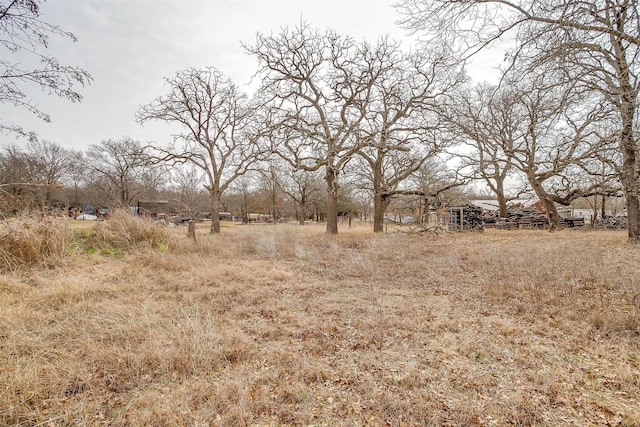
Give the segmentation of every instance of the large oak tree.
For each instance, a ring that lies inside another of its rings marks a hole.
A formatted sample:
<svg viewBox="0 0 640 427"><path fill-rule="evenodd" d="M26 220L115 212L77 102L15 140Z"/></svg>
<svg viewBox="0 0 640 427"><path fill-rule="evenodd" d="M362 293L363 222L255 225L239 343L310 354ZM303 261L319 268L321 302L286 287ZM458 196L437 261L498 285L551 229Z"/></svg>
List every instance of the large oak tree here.
<svg viewBox="0 0 640 427"><path fill-rule="evenodd" d="M190 68L176 73L174 77L165 79L170 89L169 93L140 108L137 114L137 119L141 124L154 119L177 125L180 131L174 135L173 143L165 146L154 145L154 149L159 153L156 158L163 161L177 163L189 162L203 172L206 182L205 187L210 197L211 224L210 233L220 233L219 212L223 193L236 179L248 172L259 159L261 151L256 143L255 110L250 104L248 97L225 75L213 67L208 67L203 69Z"/></svg>
<svg viewBox="0 0 640 427"><path fill-rule="evenodd" d="M257 34L254 45L245 45L245 50L259 60L259 74L262 78L261 92L269 102L268 119L274 152L290 163L296 169L308 171L323 170L327 194L326 233L338 234L338 212L339 178L345 166L368 141L358 135L359 127L365 118L366 104L370 101L373 84L391 64L387 53L391 46L383 42L373 45L363 41L359 42L331 30L321 31L304 24L292 30L286 29L276 35Z"/></svg>
<svg viewBox="0 0 640 427"><path fill-rule="evenodd" d="M403 189L403 183L427 161L440 154L453 140L447 133L436 112L441 98L465 79L445 50L413 53L404 52L386 40L381 41L390 46L386 54L389 64L373 85L369 103L363 106L366 119L361 123L358 136L367 142L358 153L368 167L363 171L373 193L373 222L374 232L384 232L384 215L391 198Z"/></svg>

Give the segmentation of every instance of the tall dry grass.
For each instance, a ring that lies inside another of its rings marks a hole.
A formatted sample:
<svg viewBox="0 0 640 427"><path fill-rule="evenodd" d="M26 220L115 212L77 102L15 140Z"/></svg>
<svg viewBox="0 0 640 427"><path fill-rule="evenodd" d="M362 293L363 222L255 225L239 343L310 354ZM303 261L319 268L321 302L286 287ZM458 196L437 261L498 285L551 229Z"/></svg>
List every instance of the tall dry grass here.
<svg viewBox="0 0 640 427"><path fill-rule="evenodd" d="M25 266L32 266L58 262L65 256L66 248L70 238L69 230L64 219L53 217L25 216L10 219L0 222L0 271L8 271Z"/></svg>
<svg viewBox="0 0 640 427"><path fill-rule="evenodd" d="M124 211L115 211L110 221L98 222L91 227L71 231L67 219L59 217L34 215L13 218L0 222L0 271L10 271L25 267L56 265L73 254L75 248L83 253L99 250L104 253L119 254L129 251L144 248L167 250L167 244L171 239L171 235L166 227L156 222L131 216Z"/></svg>
<svg viewBox="0 0 640 427"><path fill-rule="evenodd" d="M115 210L108 220L99 222L92 228L92 232L89 236L89 242L92 246L103 250L107 250L111 248L117 248L125 251L140 247L149 248L156 248L160 245L166 245L170 239L167 227L158 222L144 218L132 216L124 210Z"/></svg>
<svg viewBox="0 0 640 427"><path fill-rule="evenodd" d="M78 256L54 269L37 268L0 277L0 425L449 425L453 426L554 425L640 425L640 338L638 305L640 248L628 245L622 232L517 232L487 231L482 234L447 235L437 239L400 235L373 235L365 228L344 229L340 236L325 236L321 227L246 227L227 229L219 236L210 236L201 228L195 243L186 237L186 229L170 230L169 252L131 250L120 257Z"/></svg>

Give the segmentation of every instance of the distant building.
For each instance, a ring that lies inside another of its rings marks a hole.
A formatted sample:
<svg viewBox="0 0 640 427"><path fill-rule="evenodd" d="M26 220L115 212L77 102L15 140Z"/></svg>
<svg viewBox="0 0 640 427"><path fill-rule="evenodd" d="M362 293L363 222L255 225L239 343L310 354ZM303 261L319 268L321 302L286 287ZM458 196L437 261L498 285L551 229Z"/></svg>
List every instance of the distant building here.
<svg viewBox="0 0 640 427"><path fill-rule="evenodd" d="M591 209L564 208L563 208L558 210L560 217L567 218L582 218L587 223L591 223L594 211Z"/></svg>

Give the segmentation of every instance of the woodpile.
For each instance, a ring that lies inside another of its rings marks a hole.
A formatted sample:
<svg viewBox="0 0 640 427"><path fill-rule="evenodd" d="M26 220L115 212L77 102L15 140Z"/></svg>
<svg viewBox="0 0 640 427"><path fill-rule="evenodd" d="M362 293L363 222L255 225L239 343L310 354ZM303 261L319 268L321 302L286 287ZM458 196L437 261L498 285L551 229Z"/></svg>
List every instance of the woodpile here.
<svg viewBox="0 0 640 427"><path fill-rule="evenodd" d="M492 227L503 229L544 229L549 228L549 220L543 208L535 205L527 207L518 204L508 208L508 214L506 218L501 218L497 210L485 210L478 206L470 205L452 206L439 210L438 214L442 222L447 224L448 231L477 231ZM626 228L626 217L614 217L610 216L599 222L597 226L605 228L620 229ZM570 217L560 217L560 227L565 228L580 228L586 226L585 217L569 216Z"/></svg>
<svg viewBox="0 0 640 427"><path fill-rule="evenodd" d="M561 217L560 220L561 227L566 228L575 228L584 227L585 225L585 221L583 217Z"/></svg>
<svg viewBox="0 0 640 427"><path fill-rule="evenodd" d="M533 228L547 228L549 224L547 216L535 208L530 208L519 207L510 209L506 218L499 218L495 223L496 228L506 229Z"/></svg>
<svg viewBox="0 0 640 427"><path fill-rule="evenodd" d="M484 231L483 208L468 204L466 205L448 207L448 227L449 231Z"/></svg>
<svg viewBox="0 0 640 427"><path fill-rule="evenodd" d="M494 227L497 222L500 218L499 217L498 211L484 211L482 215L482 216L485 226L492 227Z"/></svg>
<svg viewBox="0 0 640 427"><path fill-rule="evenodd" d="M627 217L621 216L606 216L598 220L596 224L596 228L611 229L627 229L628 224Z"/></svg>

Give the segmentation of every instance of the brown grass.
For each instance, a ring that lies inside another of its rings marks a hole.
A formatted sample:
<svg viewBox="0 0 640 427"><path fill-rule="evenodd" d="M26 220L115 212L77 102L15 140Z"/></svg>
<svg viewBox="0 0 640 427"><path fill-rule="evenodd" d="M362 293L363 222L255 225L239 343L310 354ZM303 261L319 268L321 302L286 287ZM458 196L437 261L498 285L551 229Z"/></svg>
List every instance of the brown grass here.
<svg viewBox="0 0 640 427"><path fill-rule="evenodd" d="M70 237L69 231L65 221L61 218L49 217L36 217L26 216L10 219L0 222L0 272L14 270L20 267L56 263L60 261L66 254L66 246Z"/></svg>
<svg viewBox="0 0 640 427"><path fill-rule="evenodd" d="M196 244L186 238L186 228L170 229L169 252L132 250L120 257L77 255L53 269L34 268L0 276L0 425L418 425L448 426L605 425L640 426L640 248L626 244L624 232L487 231L481 234L454 234L434 238L398 234L374 235L365 227L345 228L340 236L325 237L322 226L249 226L224 229L221 236L210 236L199 227Z"/></svg>
<svg viewBox="0 0 640 427"><path fill-rule="evenodd" d="M165 226L155 221L132 216L127 212L123 210L115 210L108 221L97 222L92 228L89 241L92 246L99 248L103 250L116 247L125 251L143 246L147 248L155 248L162 244L166 244L169 240L169 229Z"/></svg>

